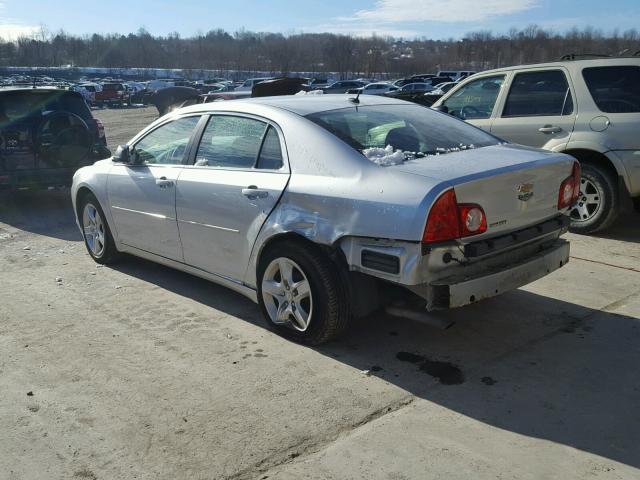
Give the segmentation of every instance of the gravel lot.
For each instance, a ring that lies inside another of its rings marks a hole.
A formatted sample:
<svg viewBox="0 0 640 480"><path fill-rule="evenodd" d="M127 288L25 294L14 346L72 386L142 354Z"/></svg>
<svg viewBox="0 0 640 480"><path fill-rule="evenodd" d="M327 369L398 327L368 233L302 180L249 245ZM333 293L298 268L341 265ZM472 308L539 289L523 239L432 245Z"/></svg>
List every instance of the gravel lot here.
<svg viewBox="0 0 640 480"><path fill-rule="evenodd" d="M94 117L100 120L105 126L108 147L114 154L118 145L125 144L136 134L145 127L158 118L158 112L155 106L137 107L138 108L93 109L93 113Z"/></svg>
<svg viewBox="0 0 640 480"><path fill-rule="evenodd" d="M318 348L303 347L279 338L265 328L258 308L244 297L200 279L132 257L110 267L98 267L86 253L74 221L67 192L19 192L0 201L0 432L0 479L426 479L640 478L640 215L627 212L613 229L599 237L572 236L572 260L567 266L528 287L448 314L457 324L446 332L380 315L363 320L343 340ZM125 142L156 116L153 109L95 111L105 124L110 147ZM446 369L435 373L431 361L446 362Z"/></svg>

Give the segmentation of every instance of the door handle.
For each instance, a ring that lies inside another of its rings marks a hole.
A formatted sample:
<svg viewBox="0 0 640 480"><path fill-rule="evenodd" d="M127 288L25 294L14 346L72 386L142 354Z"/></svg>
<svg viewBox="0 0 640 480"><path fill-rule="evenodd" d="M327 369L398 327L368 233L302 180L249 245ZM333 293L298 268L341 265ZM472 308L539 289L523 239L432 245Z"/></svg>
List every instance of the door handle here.
<svg viewBox="0 0 640 480"><path fill-rule="evenodd" d="M249 187L242 189L242 195L250 199L266 198L270 194L265 190L258 189L258 187L254 185L250 185Z"/></svg>
<svg viewBox="0 0 640 480"><path fill-rule="evenodd" d="M164 176L161 177L155 180L156 185L160 187L161 188L168 188L173 186L174 184L173 180L169 180Z"/></svg>
<svg viewBox="0 0 640 480"><path fill-rule="evenodd" d="M539 132L544 133L558 133L562 131L561 127L549 125L546 125L538 129Z"/></svg>

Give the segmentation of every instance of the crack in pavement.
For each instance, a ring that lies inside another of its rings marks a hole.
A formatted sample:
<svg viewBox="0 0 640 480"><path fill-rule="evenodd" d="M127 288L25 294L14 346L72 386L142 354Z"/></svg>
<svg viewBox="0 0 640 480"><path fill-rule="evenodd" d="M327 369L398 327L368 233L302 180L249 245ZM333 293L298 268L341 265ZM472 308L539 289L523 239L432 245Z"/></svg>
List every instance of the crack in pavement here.
<svg viewBox="0 0 640 480"><path fill-rule="evenodd" d="M589 259L581 257L574 256L570 256L570 258L587 262L594 263L615 268L621 269L638 273L640 273L640 269L638 269L634 267L627 267L613 264L601 261Z"/></svg>
<svg viewBox="0 0 640 480"><path fill-rule="evenodd" d="M408 395L369 414L357 422L340 428L337 432L331 433L322 438L315 441L310 441L289 447L271 456L266 457L253 465L247 467L242 470L224 478L224 480L245 480L252 479L274 468L288 464L301 457L310 455L325 449L331 444L361 427L377 419L398 411L410 405L415 399L416 395Z"/></svg>

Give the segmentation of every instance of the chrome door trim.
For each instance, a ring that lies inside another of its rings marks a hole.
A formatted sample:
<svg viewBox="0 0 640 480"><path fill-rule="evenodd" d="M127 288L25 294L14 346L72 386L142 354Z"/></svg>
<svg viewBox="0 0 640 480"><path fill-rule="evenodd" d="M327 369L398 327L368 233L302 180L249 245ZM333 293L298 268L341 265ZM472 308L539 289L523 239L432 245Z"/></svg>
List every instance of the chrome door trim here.
<svg viewBox="0 0 640 480"><path fill-rule="evenodd" d="M141 211L113 205L112 204L111 208L132 213L135 213L143 215L150 216L155 218L175 221L177 219L160 214L154 213Z"/></svg>
<svg viewBox="0 0 640 480"><path fill-rule="evenodd" d="M231 232L234 233L239 233L240 231L236 229L207 224L202 223L188 220L182 220L178 219L178 222L188 224L201 226L214 229Z"/></svg>

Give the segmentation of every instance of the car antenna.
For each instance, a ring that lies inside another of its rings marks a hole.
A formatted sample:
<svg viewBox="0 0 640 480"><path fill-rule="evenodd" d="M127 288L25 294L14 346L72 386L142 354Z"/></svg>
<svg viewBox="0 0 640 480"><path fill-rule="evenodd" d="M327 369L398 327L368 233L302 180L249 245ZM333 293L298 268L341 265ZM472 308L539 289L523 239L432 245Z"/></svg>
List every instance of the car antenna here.
<svg viewBox="0 0 640 480"><path fill-rule="evenodd" d="M359 97L362 91L362 89L359 89L357 94L355 98L350 98L349 101L355 104L360 104Z"/></svg>

